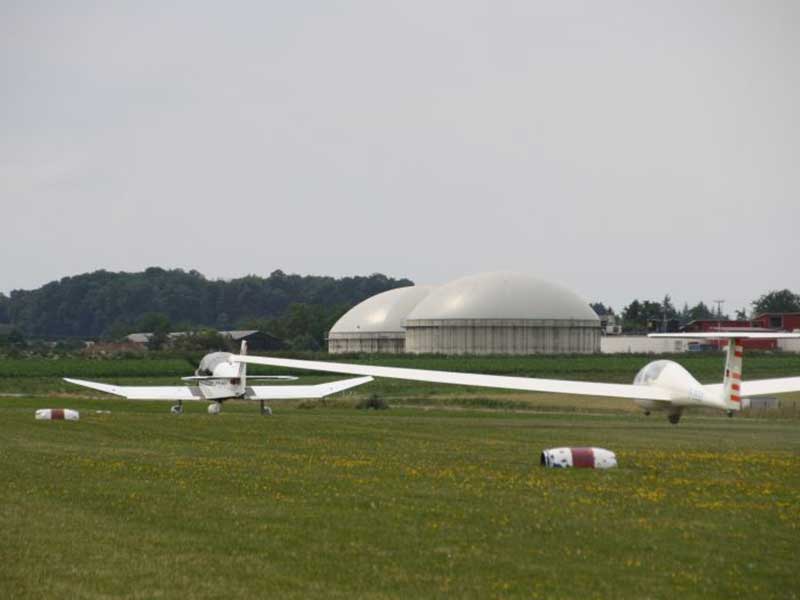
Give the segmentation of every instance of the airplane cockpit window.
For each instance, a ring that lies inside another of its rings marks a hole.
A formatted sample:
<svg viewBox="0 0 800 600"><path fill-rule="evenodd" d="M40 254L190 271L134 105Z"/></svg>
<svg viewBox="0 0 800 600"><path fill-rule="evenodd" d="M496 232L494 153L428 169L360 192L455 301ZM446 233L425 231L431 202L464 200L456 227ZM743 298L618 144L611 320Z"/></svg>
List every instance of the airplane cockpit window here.
<svg viewBox="0 0 800 600"><path fill-rule="evenodd" d="M663 360L651 362L638 372L634 380L634 385L648 385L657 380L666 366L671 363L668 361Z"/></svg>
<svg viewBox="0 0 800 600"><path fill-rule="evenodd" d="M198 376L210 376L214 374L214 370L220 363L228 362L230 357L232 356L231 353L225 352L215 352L204 356L201 361L195 373Z"/></svg>

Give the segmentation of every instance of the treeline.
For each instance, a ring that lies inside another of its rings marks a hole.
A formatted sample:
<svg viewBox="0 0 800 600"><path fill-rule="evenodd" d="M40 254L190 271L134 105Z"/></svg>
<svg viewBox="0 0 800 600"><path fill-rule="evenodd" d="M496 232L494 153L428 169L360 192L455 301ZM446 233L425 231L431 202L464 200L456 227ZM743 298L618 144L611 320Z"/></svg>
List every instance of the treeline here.
<svg viewBox="0 0 800 600"><path fill-rule="evenodd" d="M10 296L0 295L0 328L19 331L26 336L54 338L82 337L116 339L135 330L153 331L148 326L154 323L167 324L172 330L233 329L270 323L273 335L309 335L321 340L321 331L352 306L377 293L414 284L409 279L394 279L381 274L341 278L292 275L276 270L266 278L253 275L227 281L207 279L198 271L168 270L152 267L137 273L98 271L54 281L36 290L11 292ZM304 331L299 334L297 324L302 319L306 324Z"/></svg>
<svg viewBox="0 0 800 600"><path fill-rule="evenodd" d="M265 332L276 338L276 349L282 349L300 351L317 351L325 349L327 333L335 323L352 305L343 303L332 305L292 303L282 316L271 318L246 319L237 324L237 329L254 330ZM223 335L213 328L184 327L175 327L166 316L160 313L147 313L134 328L138 331L153 333L147 344L149 350L181 350L190 351L222 349L233 351L238 350L238 343ZM170 339L168 334L172 331L183 331L185 335ZM0 336L0 349L4 343Z"/></svg>
<svg viewBox="0 0 800 600"><path fill-rule="evenodd" d="M207 279L198 271L168 270L152 267L137 273L98 271L54 281L36 290L14 291L8 297L0 293L0 347L21 347L26 341L50 339L75 340L90 339L119 340L133 331L156 332L159 336L154 345L158 346L168 331L193 331L214 337L216 331L234 329L257 329L268 333L282 341L291 349L315 350L324 348L326 335L336 320L354 305L380 292L413 284L411 280L390 278L382 274L340 278L292 275L276 270L266 278L253 275L228 281ZM661 300L633 300L619 313L601 303L591 304L599 316L613 315L626 332L645 332L666 326L669 331L697 319L746 319L749 312L742 307L731 316L702 302L677 309L668 294ZM787 289L768 292L751 303L750 317L764 312L800 312L800 295ZM201 345L219 340L200 336L191 338Z"/></svg>
<svg viewBox="0 0 800 600"><path fill-rule="evenodd" d="M800 312L800 295L794 293L789 289L771 291L762 295L751 303L750 312L744 306L730 314L722 311L720 306L712 307L701 301L691 307L685 302L681 310L674 307L670 295L666 295L661 301L653 300L634 300L617 315L613 309L601 303L592 303L592 307L599 316L615 315L625 331L643 331L655 329L666 323L668 329L676 329L693 321L710 319L721 320L744 320L766 313Z"/></svg>

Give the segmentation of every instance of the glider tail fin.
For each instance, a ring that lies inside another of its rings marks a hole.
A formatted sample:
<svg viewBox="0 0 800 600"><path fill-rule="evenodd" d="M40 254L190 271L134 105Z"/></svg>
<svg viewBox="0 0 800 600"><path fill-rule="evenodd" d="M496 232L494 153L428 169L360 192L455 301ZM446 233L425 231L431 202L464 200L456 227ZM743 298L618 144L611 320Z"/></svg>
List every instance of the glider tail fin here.
<svg viewBox="0 0 800 600"><path fill-rule="evenodd" d="M723 396L722 401L725 409L737 411L741 409L742 402L741 393L743 358L743 345L741 339L731 338L727 342L726 359L724 376L723 381Z"/></svg>
<svg viewBox="0 0 800 600"><path fill-rule="evenodd" d="M242 362L239 365L239 369L238 376L241 393L244 393L247 388L247 383L246 379L247 375L247 367L246 363ZM247 355L247 344L246 340L242 340L240 350L240 355Z"/></svg>

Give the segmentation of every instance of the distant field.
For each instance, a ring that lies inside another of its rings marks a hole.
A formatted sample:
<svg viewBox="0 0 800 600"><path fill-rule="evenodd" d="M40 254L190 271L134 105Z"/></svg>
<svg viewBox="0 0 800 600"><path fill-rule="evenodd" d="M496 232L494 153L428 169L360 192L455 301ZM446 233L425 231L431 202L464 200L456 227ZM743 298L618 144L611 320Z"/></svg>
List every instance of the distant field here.
<svg viewBox="0 0 800 600"><path fill-rule="evenodd" d="M0 359L0 378L57 377L71 376L76 377L144 377L173 376L178 377L189 374L198 366L182 358L154 359L89 359L68 357L56 359L30 358L18 359Z"/></svg>
<svg viewBox="0 0 800 600"><path fill-rule="evenodd" d="M664 356L630 355L485 357L368 355L338 356L319 353L276 353L274 356L403 367L539 377L566 377L613 382L630 382L638 370L652 360L669 358L682 364L703 382L720 380L724 356L720 353L687 354ZM164 358L91 359L75 358L45 359L0 359L0 378L17 377L136 377L183 376L193 371L202 355L194 353L185 357ZM749 378L775 377L800 374L800 354L781 354L751 353L745 357L746 374ZM249 369L254 373L284 372L284 369L249 365Z"/></svg>
<svg viewBox="0 0 800 600"><path fill-rule="evenodd" d="M206 415L204 404L191 404L182 418L168 415L164 403L30 397L0 399L0 462L4 479L0 491L0 596L11 598L410 598L450 596L460 598L798 598L800 594L800 431L796 421L693 417L676 426L639 416L542 414L493 411L398 409L370 413L342 408L307 410L278 406L273 418L261 418L252 404L232 403L217 418ZM608 472L544 470L537 463L542 448L564 445L598 445L617 451L621 468ZM33 421L34 408L68 406L84 411L79 423Z"/></svg>

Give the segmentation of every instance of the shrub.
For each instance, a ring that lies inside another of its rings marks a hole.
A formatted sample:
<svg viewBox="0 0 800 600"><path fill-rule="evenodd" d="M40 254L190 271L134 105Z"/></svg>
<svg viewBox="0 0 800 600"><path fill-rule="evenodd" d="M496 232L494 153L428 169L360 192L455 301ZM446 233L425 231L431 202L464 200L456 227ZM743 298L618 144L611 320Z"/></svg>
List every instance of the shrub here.
<svg viewBox="0 0 800 600"><path fill-rule="evenodd" d="M369 397L360 401L356 405L356 409L367 409L384 410L389 408L389 406L385 400L376 394L371 394Z"/></svg>

